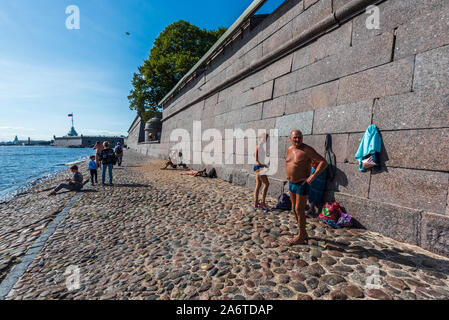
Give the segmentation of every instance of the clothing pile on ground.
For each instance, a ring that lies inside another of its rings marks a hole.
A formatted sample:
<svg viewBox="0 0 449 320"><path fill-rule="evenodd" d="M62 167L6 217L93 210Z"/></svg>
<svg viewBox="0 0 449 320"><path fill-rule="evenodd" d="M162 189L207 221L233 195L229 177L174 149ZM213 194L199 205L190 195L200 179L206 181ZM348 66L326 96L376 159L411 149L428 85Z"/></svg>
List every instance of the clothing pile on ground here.
<svg viewBox="0 0 449 320"><path fill-rule="evenodd" d="M322 211L318 218L320 222L325 223L335 228L351 227L353 223L352 216L351 216L343 211L338 202L334 202L330 203L326 203L323 207Z"/></svg>

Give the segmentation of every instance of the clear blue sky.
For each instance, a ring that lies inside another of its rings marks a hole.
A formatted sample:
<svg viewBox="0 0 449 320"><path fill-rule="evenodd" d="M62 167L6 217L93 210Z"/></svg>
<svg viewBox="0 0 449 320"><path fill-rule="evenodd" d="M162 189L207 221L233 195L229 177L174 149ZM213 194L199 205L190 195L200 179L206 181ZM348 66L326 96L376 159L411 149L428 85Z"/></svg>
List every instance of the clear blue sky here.
<svg viewBox="0 0 449 320"><path fill-rule="evenodd" d="M16 134L20 138L45 139L50 140L53 135L65 135L70 129L69 113L75 113L75 126L79 134L90 135L125 135L136 113L128 108L128 97L132 75L147 57L155 39L165 26L182 19L203 28L214 29L220 26L229 27L250 4L252 0L112 0L0 0L0 141L11 141ZM77 5L80 10L80 30L68 30L64 24L68 16L65 12L68 5ZM280 4L283 0L269 0L261 12L269 12ZM131 37L125 36L125 30L131 33Z"/></svg>

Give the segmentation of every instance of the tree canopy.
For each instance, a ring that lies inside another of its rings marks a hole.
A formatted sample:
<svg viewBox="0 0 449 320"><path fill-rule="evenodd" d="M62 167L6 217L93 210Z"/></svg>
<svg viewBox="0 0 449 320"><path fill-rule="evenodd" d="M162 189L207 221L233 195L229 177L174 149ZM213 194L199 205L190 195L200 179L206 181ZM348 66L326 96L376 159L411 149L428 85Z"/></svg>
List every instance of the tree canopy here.
<svg viewBox="0 0 449 320"><path fill-rule="evenodd" d="M137 111L144 121L148 120L152 117L159 111L158 102L162 100L186 73L191 69L222 35L227 30L223 27L216 30L211 30L201 29L185 21L181 20L166 27L155 40L149 56L138 69L138 73L134 74L132 81L133 88L128 97L130 104L130 109Z"/></svg>

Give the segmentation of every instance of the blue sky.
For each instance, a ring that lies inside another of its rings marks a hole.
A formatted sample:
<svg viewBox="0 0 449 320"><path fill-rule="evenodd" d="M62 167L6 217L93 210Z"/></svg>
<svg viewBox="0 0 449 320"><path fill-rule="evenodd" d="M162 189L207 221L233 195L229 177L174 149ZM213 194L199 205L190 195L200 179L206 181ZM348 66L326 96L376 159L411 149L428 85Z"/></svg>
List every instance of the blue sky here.
<svg viewBox="0 0 449 320"><path fill-rule="evenodd" d="M130 0L0 0L0 141L10 141L18 134L19 138L48 139L66 134L70 128L69 113L75 113L75 126L79 134L90 135L125 135L136 113L128 108L128 97L132 75L147 57L155 39L165 26L182 19L203 28L214 29L220 26L229 27L250 4L253 0L192 0L186 1ZM80 10L80 30L68 30L65 25L68 16L65 11L68 5L77 5ZM283 0L269 0L262 13L270 11L280 4ZM131 37L125 36L125 30L131 33Z"/></svg>

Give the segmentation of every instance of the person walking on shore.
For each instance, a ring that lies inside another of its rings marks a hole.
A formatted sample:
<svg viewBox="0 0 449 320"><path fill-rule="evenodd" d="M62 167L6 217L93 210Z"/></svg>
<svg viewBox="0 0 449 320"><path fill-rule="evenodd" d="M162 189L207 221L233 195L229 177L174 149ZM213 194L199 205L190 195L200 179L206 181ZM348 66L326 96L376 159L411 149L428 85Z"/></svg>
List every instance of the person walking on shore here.
<svg viewBox="0 0 449 320"><path fill-rule="evenodd" d="M97 167L98 169L101 168L101 163L100 158L99 158L101 153L103 149L103 147L98 140L93 148L95 151L96 149L96 158L95 160L97 164Z"/></svg>
<svg viewBox="0 0 449 320"><path fill-rule="evenodd" d="M79 191L82 189L83 185L83 178L82 174L78 171L78 166L74 165L70 167L70 171L74 174L72 179L67 179L67 183L62 183L52 191L49 195L50 196L56 195L57 192L64 188L70 191Z"/></svg>
<svg viewBox="0 0 449 320"><path fill-rule="evenodd" d="M117 159L117 163L119 167L121 166L123 157L123 147L122 147L120 142L117 142L117 144L115 148L115 152Z"/></svg>
<svg viewBox="0 0 449 320"><path fill-rule="evenodd" d="M106 174L106 170L108 170L109 178L109 184L113 186L113 165L116 163L117 159L114 150L110 148L108 140L103 143L103 149L100 154L99 159L102 163L103 164L102 173L102 183L104 186L105 182Z"/></svg>
<svg viewBox="0 0 449 320"><path fill-rule="evenodd" d="M295 214L299 227L299 232L297 236L288 240L290 245L303 244L307 244L308 236L306 230L306 219L305 210L310 186L315 179L327 168L328 164L324 158L320 155L311 147L303 143L303 134L298 130L293 130L290 136L291 145L288 150L286 160L286 173L289 184L290 197L292 204L292 208ZM316 171L310 176L312 160L317 163Z"/></svg>
<svg viewBox="0 0 449 320"><path fill-rule="evenodd" d="M96 156L92 155L88 164L88 168L90 172L91 178L91 184L94 185L94 180L95 178L95 183L98 183L97 175L97 164L95 160L96 158Z"/></svg>
<svg viewBox="0 0 449 320"><path fill-rule="evenodd" d="M258 144L255 151L255 157L256 163L254 167L254 171L256 175L256 184L254 192L254 196L255 208L258 209L269 210L266 204L266 198L269 186L269 182L268 178L266 174L267 170L267 166L264 162L266 157L266 146L269 136L268 134L264 134L259 137ZM262 200L263 201L259 202L259 194L262 183L264 186L262 192Z"/></svg>

